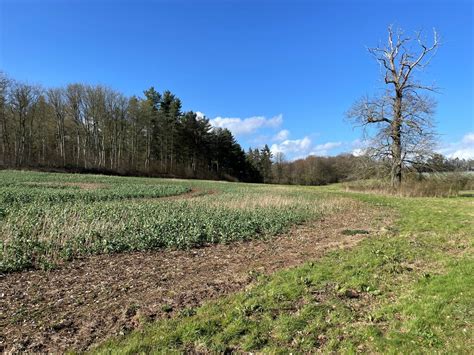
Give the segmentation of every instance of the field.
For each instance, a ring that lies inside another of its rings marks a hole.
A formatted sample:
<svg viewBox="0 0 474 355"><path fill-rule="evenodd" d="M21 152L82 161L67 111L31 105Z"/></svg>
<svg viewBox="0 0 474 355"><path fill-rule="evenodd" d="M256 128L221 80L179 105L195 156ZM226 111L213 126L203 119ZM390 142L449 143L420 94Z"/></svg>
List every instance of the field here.
<svg viewBox="0 0 474 355"><path fill-rule="evenodd" d="M197 247L205 244L246 240L279 234L290 226L321 214L323 209L333 207L322 201L315 203L314 199L295 189L274 189L263 186L251 186L213 182L192 182L167 180L51 174L40 174L20 172L1 172L0 198L2 251L0 271L5 272L36 268L53 268L59 263L87 255L148 250L173 247L183 249Z"/></svg>
<svg viewBox="0 0 474 355"><path fill-rule="evenodd" d="M279 186L203 181L117 177L8 171L0 171L0 234L1 238L0 281L0 349L4 351L89 351L105 353L150 352L164 350L210 352L238 351L283 352L333 351L338 352L451 352L468 353L473 349L474 292L473 233L474 204L471 197L433 198L414 198L347 192L338 186L317 187Z"/></svg>

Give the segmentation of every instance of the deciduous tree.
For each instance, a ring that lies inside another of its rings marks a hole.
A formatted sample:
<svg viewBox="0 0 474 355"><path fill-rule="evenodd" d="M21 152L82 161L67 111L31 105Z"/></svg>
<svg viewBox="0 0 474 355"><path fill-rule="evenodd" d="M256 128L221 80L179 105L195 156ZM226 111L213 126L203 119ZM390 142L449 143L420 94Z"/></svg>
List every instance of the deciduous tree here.
<svg viewBox="0 0 474 355"><path fill-rule="evenodd" d="M425 85L418 80L417 74L428 66L439 45L439 37L434 29L432 44L427 45L419 32L412 36L407 36L400 30L395 31L389 26L387 44L368 49L370 54L377 60L381 67L386 88L383 93L372 98L366 97L356 102L348 113L349 118L357 125L365 128L365 132L375 132L372 141L372 147L369 151L372 155L389 161L391 166L391 182L394 187L401 185L403 168L406 163L414 162L431 151L434 136L432 119L436 102L425 93L436 91L434 85Z"/></svg>

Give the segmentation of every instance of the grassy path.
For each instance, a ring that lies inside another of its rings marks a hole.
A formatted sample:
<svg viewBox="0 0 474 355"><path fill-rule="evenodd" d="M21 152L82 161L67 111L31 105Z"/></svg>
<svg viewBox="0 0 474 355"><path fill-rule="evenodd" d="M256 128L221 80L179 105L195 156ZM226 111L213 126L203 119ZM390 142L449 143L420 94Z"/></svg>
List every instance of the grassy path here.
<svg viewBox="0 0 474 355"><path fill-rule="evenodd" d="M380 236L366 239L353 249L333 252L319 260L260 279L245 291L219 299L170 319L161 320L126 336L109 341L95 351L102 353L153 352L163 350L229 351L234 350L272 352L303 352L314 351L416 353L473 353L474 294L473 224L474 206L471 198L402 198L340 192L334 187L319 189L325 193L347 196L391 210L398 216L397 222Z"/></svg>

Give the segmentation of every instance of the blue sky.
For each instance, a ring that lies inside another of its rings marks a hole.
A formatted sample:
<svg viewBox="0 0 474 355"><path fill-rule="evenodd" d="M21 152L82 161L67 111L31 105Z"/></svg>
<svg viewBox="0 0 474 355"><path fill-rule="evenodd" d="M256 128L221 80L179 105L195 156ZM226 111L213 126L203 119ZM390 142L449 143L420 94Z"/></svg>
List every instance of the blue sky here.
<svg viewBox="0 0 474 355"><path fill-rule="evenodd" d="M474 41L473 2L468 0L396 1L245 1L190 1L34 0L0 0L0 69L17 79L49 86L57 86L72 82L104 84L129 95L141 93L152 85L160 91L169 89L183 99L183 109L203 112L216 125L230 127L244 148L268 143L291 159L312 153L327 155L357 149L362 134L345 121L345 113L357 98L372 93L383 87L378 66L366 51L366 46L374 46L385 40L387 25L393 24L402 28L408 33L422 29L429 36L434 26L440 34L443 44L424 76L429 83L433 82L443 89L437 97L438 103L436 118L438 131L441 135L440 151L448 155L474 156L473 63Z"/></svg>

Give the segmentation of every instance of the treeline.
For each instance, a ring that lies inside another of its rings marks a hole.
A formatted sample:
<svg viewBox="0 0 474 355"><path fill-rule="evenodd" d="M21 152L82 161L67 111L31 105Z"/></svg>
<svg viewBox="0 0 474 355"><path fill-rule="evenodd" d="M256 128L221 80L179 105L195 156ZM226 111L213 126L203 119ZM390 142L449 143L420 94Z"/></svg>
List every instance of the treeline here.
<svg viewBox="0 0 474 355"><path fill-rule="evenodd" d="M263 181L260 173L248 160L246 155L229 130L211 127L208 119L193 112L183 112L180 99L170 91L158 92L153 87L145 91L143 97L126 97L121 93L100 85L73 84L58 88L45 88L12 80L0 72L0 163L3 167L28 168L62 168L66 170L89 171L160 176L172 176L200 178L233 178L242 181Z"/></svg>
<svg viewBox="0 0 474 355"><path fill-rule="evenodd" d="M414 166L417 172L428 173L436 172L440 173L445 172L455 172L470 171L474 171L474 160L470 159L448 158L438 153L434 153L422 163L415 163Z"/></svg>
<svg viewBox="0 0 474 355"><path fill-rule="evenodd" d="M211 179L222 179L252 182L311 185L321 185L349 180L383 176L389 168L388 162L345 154L333 157L319 157L313 156L293 161L286 161L280 152L274 156L267 145L260 149L243 150L229 130L212 127L208 119L191 111L183 112L180 99L170 91L158 92L152 87L144 92L143 97L128 97L110 88L98 85L72 84L58 88L45 88L12 80L0 72L0 167L58 169L69 171ZM466 171L474 168L473 161L446 158L439 154L435 154L425 160L412 165L410 169L419 173L428 172Z"/></svg>
<svg viewBox="0 0 474 355"><path fill-rule="evenodd" d="M283 184L316 185L324 185L344 181L375 176L379 168L376 163L365 157L357 157L350 154L341 154L337 156L330 157L310 156L290 162L284 160L282 156L277 153L272 166L272 181L276 183Z"/></svg>
<svg viewBox="0 0 474 355"><path fill-rule="evenodd" d="M291 162L285 161L281 155L277 154L273 159L271 166L271 175L266 181L282 184L317 185L324 185L332 183L355 180L361 180L375 178L384 180L391 168L389 161L379 160L366 156L355 156L351 154L342 154L330 157L310 156L303 159L299 159ZM434 153L424 159L404 168L407 178L421 179L422 175L428 173L465 172L474 170L474 160L469 160L454 158L448 158L438 153ZM262 176L266 176L264 171L262 171Z"/></svg>

